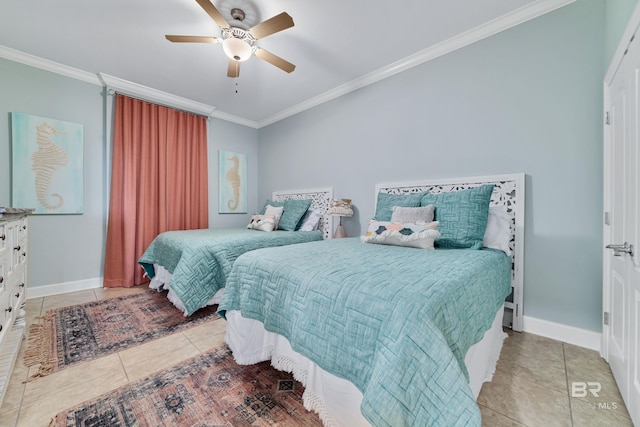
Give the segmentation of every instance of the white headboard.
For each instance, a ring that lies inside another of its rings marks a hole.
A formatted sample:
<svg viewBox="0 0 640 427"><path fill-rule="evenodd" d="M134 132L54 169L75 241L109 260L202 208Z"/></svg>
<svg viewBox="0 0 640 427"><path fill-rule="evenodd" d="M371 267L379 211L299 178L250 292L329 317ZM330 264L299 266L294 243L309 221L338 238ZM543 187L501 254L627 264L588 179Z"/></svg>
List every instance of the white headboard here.
<svg viewBox="0 0 640 427"><path fill-rule="evenodd" d="M333 188L331 187L324 188L303 190L279 191L274 191L272 194L272 200L281 202L288 199L303 200L311 199L312 201L310 208L315 209L320 209L323 213L322 217L319 223L318 229L323 233L323 238L327 239L331 238L333 231L333 217L328 214L330 203L333 198Z"/></svg>
<svg viewBox="0 0 640 427"><path fill-rule="evenodd" d="M523 315L523 299L524 273L523 269L524 257L524 224L525 202L525 173L515 174L486 176L444 179L376 185L376 201L378 192L393 194L404 194L419 193L427 190L435 194L445 192L456 191L486 184L495 184L491 199L490 206L503 206L512 219L510 247L512 254L512 294L506 299L504 325L518 331L522 331Z"/></svg>

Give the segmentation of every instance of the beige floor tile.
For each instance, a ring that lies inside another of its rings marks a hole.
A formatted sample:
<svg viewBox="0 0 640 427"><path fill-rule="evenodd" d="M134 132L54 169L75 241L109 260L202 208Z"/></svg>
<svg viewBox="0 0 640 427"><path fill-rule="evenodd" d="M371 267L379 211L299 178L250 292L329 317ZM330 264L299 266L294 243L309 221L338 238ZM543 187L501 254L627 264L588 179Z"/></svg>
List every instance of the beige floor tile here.
<svg viewBox="0 0 640 427"><path fill-rule="evenodd" d="M590 349L584 348L566 343L563 343L565 358L567 365L575 365L594 370L599 370L605 372L610 373L610 369L608 363L602 358L598 352Z"/></svg>
<svg viewBox="0 0 640 427"><path fill-rule="evenodd" d="M146 358L142 361L130 364L125 369L129 381L133 382L143 378L155 372L162 370L196 356L201 352L185 338L188 344L179 347L175 347L172 351L154 355Z"/></svg>
<svg viewBox="0 0 640 427"><path fill-rule="evenodd" d="M127 371L132 365L136 365L158 356L178 350L184 347L196 349L187 338L181 333L178 333L160 338L122 351L118 353L123 366Z"/></svg>
<svg viewBox="0 0 640 427"><path fill-rule="evenodd" d="M41 314L42 306L43 306L44 298L40 297L38 298L28 299L26 300L24 308L28 316L29 315L37 316Z"/></svg>
<svg viewBox="0 0 640 427"><path fill-rule="evenodd" d="M562 342L552 340L534 335L511 332L505 341L497 367L495 371L514 374L545 387L567 393L567 384Z"/></svg>
<svg viewBox="0 0 640 427"><path fill-rule="evenodd" d="M85 384L93 382L97 378L107 377L112 376L116 378L125 375L121 362L117 354L108 356L65 369L46 376L37 378L27 383L24 394L23 404L28 404L42 400L68 389L83 388Z"/></svg>
<svg viewBox="0 0 640 427"><path fill-rule="evenodd" d="M583 408L591 406L597 409L603 409L620 416L629 418L628 412L611 371L607 365L607 372L567 363L567 373L569 388L569 392L572 397L576 397L576 404L581 403L579 406ZM581 383L574 388L573 382ZM593 383L592 385L586 384L586 388L584 383ZM587 411L588 414L593 411Z"/></svg>
<svg viewBox="0 0 640 427"><path fill-rule="evenodd" d="M495 411L482 405L479 405L482 417L482 427L527 427L522 424Z"/></svg>
<svg viewBox="0 0 640 427"><path fill-rule="evenodd" d="M485 383L478 398L478 403L527 426L535 426L556 427L571 426L571 418L568 395L517 376L497 372L491 383Z"/></svg>
<svg viewBox="0 0 640 427"><path fill-rule="evenodd" d="M118 374L108 374L94 378L89 381L73 386L58 390L42 396L36 401L23 405L18 416L18 426L31 427L35 427L39 426L46 427L48 422L59 412L101 395L120 386L127 384L127 379L122 371Z"/></svg>
<svg viewBox="0 0 640 427"><path fill-rule="evenodd" d="M74 292L45 297L42 309L42 314L46 313L49 310L55 309L63 307L95 301L97 299L92 289Z"/></svg>
<svg viewBox="0 0 640 427"><path fill-rule="evenodd" d="M201 352L220 347L225 344L224 337L226 330L226 321L220 318L211 322L183 331L184 336Z"/></svg>
<svg viewBox="0 0 640 427"><path fill-rule="evenodd" d="M12 427L17 426L17 422L19 410L18 408L5 411L4 410L0 411L0 426L5 427Z"/></svg>
<svg viewBox="0 0 640 427"><path fill-rule="evenodd" d="M577 399L571 399L571 404L573 425L577 427L600 427L604 426L611 427L634 427L627 415L626 409L622 409L614 403L605 401L593 402Z"/></svg>
<svg viewBox="0 0 640 427"><path fill-rule="evenodd" d="M93 289L94 292L97 299L105 299L123 296L139 293L145 292L149 290L148 284L144 284L128 288L119 287L117 288L97 288Z"/></svg>

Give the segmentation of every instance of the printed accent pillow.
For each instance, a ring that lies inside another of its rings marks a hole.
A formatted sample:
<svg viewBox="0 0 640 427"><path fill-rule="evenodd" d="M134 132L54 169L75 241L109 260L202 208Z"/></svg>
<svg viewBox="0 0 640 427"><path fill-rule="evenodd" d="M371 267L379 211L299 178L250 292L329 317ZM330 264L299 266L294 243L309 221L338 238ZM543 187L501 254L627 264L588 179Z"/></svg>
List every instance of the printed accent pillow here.
<svg viewBox="0 0 640 427"><path fill-rule="evenodd" d="M434 218L434 206L432 205L421 207L409 207L393 206L392 211L391 222L398 223L419 223L423 222L425 223L432 222Z"/></svg>
<svg viewBox="0 0 640 427"><path fill-rule="evenodd" d="M378 221L391 221L392 211L393 206L410 207L419 207L421 202L421 198L426 193L422 193L410 194L394 195L386 193L378 193L377 198L376 209L374 219Z"/></svg>
<svg viewBox="0 0 640 427"><path fill-rule="evenodd" d="M362 243L369 243L411 247L425 249L434 249L434 242L440 235L437 229L439 225L437 221L419 224L413 223L407 223L403 224L381 221L371 220L369 224L367 232L361 238Z"/></svg>
<svg viewBox="0 0 640 427"><path fill-rule="evenodd" d="M481 249L486 228L491 195L495 185L489 184L463 190L436 194L425 194L420 201L423 206L434 205L435 209L435 218L440 224L439 229L441 236L436 243L437 247L448 248L462 248Z"/></svg>
<svg viewBox="0 0 640 427"><path fill-rule="evenodd" d="M275 224L275 218L271 215L253 215L250 222L247 226L248 229L250 229L269 232L274 230Z"/></svg>

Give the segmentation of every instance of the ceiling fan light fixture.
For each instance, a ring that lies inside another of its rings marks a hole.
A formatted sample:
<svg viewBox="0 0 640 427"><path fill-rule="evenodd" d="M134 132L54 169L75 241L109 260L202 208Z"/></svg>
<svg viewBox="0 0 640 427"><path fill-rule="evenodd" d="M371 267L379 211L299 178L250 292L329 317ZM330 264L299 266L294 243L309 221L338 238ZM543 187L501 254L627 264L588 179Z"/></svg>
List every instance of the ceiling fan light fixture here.
<svg viewBox="0 0 640 427"><path fill-rule="evenodd" d="M229 37L224 40L222 44L223 50L226 55L231 59L240 62L246 61L251 56L252 50L251 46L245 41L241 39L233 37Z"/></svg>

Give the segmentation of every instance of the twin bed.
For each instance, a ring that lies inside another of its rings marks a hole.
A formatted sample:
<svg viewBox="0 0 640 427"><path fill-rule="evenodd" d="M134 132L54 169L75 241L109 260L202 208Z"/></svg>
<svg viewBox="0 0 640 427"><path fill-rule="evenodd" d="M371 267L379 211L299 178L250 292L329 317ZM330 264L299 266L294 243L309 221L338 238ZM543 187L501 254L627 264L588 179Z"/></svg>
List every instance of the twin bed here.
<svg viewBox="0 0 640 427"><path fill-rule="evenodd" d="M138 261L151 280L150 288L160 290L167 290L169 300L188 317L203 306L217 304L233 264L237 257L246 252L262 248L273 247L321 240L330 236L333 223L327 211L334 192L332 188L293 191L279 191L272 194L273 204L282 204L287 201L296 201L311 200L308 210L319 212L316 229L311 231L285 230L277 230L268 232L245 228L229 229L206 229L171 231L162 233L155 238Z"/></svg>
<svg viewBox="0 0 640 427"><path fill-rule="evenodd" d="M289 371L305 386L304 401L306 408L317 412L326 426L409 425L481 425L480 410L475 402L483 382L491 380L504 338L503 324L521 331L522 317L524 218L524 174L376 186L376 220L362 238L337 239L248 249L229 258L216 275L215 285L206 285L216 291L224 286L218 312L227 319L226 340L238 364L254 364L268 359L278 369ZM395 202L404 207L426 209L426 202L435 206L435 222L398 226L382 216L384 204L396 215L401 209L393 208ZM477 225L467 211L487 202L485 216ZM327 238L332 230L329 217L323 218L323 234ZM171 290L189 286L176 286L176 267L167 283ZM206 298L191 307L183 294L178 296L187 313ZM381 242L392 230L395 237ZM405 246L431 247L435 241L435 250ZM477 242L480 227L483 234ZM212 263L200 266L206 270Z"/></svg>
<svg viewBox="0 0 640 427"><path fill-rule="evenodd" d="M492 377L504 338L503 322L515 329L520 329L522 312L522 268L524 193L524 174L421 183L376 186L378 204L395 198L378 195L423 195L430 192L442 233L435 250L389 245L363 243L360 238L340 239L247 252L237 259L228 278L218 312L228 320L226 339L238 364L251 364L269 359L277 369L289 371L305 386L304 400L306 408L316 411L326 426L409 425L481 425L481 416L475 400L483 383ZM442 205L445 193L466 191L488 185L492 186L486 232L482 246L489 240L493 248L443 248L446 239L460 237L457 230L445 229L465 220L464 210L475 202L476 194L448 207Z"/></svg>

